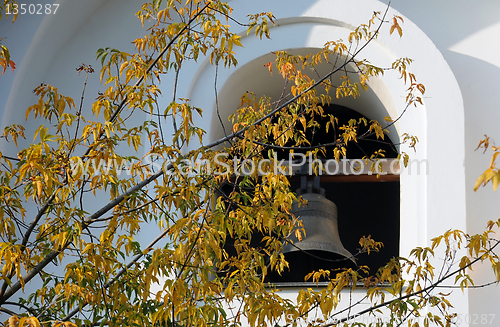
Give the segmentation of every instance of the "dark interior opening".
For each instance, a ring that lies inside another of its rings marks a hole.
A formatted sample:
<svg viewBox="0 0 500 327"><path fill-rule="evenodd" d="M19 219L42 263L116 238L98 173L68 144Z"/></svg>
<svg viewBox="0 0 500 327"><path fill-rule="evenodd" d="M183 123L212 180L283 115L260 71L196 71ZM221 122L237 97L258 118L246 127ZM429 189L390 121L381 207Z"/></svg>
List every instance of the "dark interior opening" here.
<svg viewBox="0 0 500 327"><path fill-rule="evenodd" d="M356 254L356 266L369 266L371 276L392 258L399 255L400 215L400 188L399 181L383 182L378 181L364 182L354 179L344 179L340 182L333 182L324 176L321 180L321 186L325 191L325 197L336 204L338 212L338 231L343 245L352 255ZM280 275L271 271L265 280L273 283L304 282L304 278L310 271L322 269L332 270L331 276L334 276L336 270L343 268L356 268L355 264L340 255L334 253L316 250L306 252L290 252L284 254L291 268ZM347 151L347 159L359 159L369 156L379 149L384 150L385 158L396 158L398 154L397 149L387 136L382 140L377 140L376 136L368 131L369 127L359 123L358 128L358 135L365 135L366 140L360 140L356 143L349 144ZM330 129L327 134L325 126L330 117L315 118L322 126L306 133L309 141L314 145L329 143L338 139L340 131L336 129ZM348 124L350 119L358 120L364 116L353 110L342 106L332 105L325 108L325 113L330 114L338 119L338 125ZM384 245L380 252L357 254L360 248L359 241L362 236L369 236L376 241L381 241ZM234 240L228 240L225 247L227 253L235 255L234 246ZM290 178L292 190L297 190L300 186L300 179L294 176ZM252 245L259 248L259 240L263 237L256 232L252 240ZM278 159L288 159L288 151L278 151ZM325 160L333 158L332 148L328 148ZM371 121L366 117L367 123ZM298 150L297 152L307 152Z"/></svg>
<svg viewBox="0 0 500 327"><path fill-rule="evenodd" d="M375 274L378 269L386 264L391 258L399 256L400 214L399 200L400 196L400 187L399 182L345 182L341 183L322 183L321 187L325 189L325 197L332 201L336 204L338 212L338 231L344 248L354 255L360 250L359 240L364 236L369 236L373 239L384 244L379 252L363 253L356 256L356 265L361 266L369 266L371 275ZM355 268L349 260L341 260L341 256L331 253L319 251L311 251L312 256L303 253L293 252L284 255L290 266L290 271L279 276L276 272L269 277L274 282L303 282L305 275L312 270L325 269ZM298 181L293 181L291 187L298 187ZM316 257L331 260L340 260L335 262L321 260Z"/></svg>
<svg viewBox="0 0 500 327"><path fill-rule="evenodd" d="M325 117L320 117L316 114L314 119L319 123L317 127L306 130L306 136L309 141L311 146L322 144L334 143L340 136L342 132L338 127L349 124L350 119L355 119L358 123L361 118L365 118L368 125L361 123L357 125L357 135L363 137L356 142L349 142L347 150L347 159L360 159L364 157L368 157L379 149L384 151L385 158L396 158L398 155L398 151L387 135L383 139L378 139L373 131L369 131L370 123L371 120L356 111L346 107L338 105L329 105L324 107ZM328 115L335 117L338 122L333 129L330 124L328 132L326 130L326 125L330 118ZM289 159L289 151L276 150L278 159ZM333 158L333 146L326 147L326 158ZM306 151L298 149L294 153L306 153ZM285 146L293 146L291 141ZM379 122L383 127L385 122Z"/></svg>

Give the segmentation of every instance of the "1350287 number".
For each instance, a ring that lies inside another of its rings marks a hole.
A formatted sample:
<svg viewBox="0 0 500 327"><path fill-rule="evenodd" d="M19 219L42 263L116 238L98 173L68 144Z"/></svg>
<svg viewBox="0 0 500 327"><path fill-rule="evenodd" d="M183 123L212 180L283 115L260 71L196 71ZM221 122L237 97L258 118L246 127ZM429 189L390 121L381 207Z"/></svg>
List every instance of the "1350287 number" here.
<svg viewBox="0 0 500 327"><path fill-rule="evenodd" d="M40 15L41 14L55 14L60 4L17 4L17 3L6 7L6 14L8 15L12 14L14 15L21 14L21 15L28 14L32 14L30 15L36 14Z"/></svg>
<svg viewBox="0 0 500 327"><path fill-rule="evenodd" d="M457 325L461 325L459 324L464 323L471 325L491 325L495 316L495 314L457 314L453 320L451 321Z"/></svg>

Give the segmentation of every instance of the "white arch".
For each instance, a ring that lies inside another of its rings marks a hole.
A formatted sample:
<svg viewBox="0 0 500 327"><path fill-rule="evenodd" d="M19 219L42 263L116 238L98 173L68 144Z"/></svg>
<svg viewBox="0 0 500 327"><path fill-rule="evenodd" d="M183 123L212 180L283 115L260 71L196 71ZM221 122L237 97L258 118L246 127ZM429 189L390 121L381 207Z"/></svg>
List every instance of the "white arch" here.
<svg viewBox="0 0 500 327"><path fill-rule="evenodd" d="M362 56L379 65L387 64L397 57L408 57L415 60L410 69L427 88L423 106L409 110L397 128L399 132L417 135L420 141L416 153L409 152L410 156L428 166L427 174L416 175L414 165L411 175L401 175L401 239L400 250L402 255L407 255L412 247L430 244L430 239L451 228L466 230L464 150L464 110L461 92L453 73L441 54L432 42L415 24L403 17L405 21L403 27L404 35L401 39L383 30L379 39L368 47ZM236 11L251 12L258 8L265 8L280 18L271 30L272 40L264 41L257 40L253 35L243 37L244 48L235 49L239 64L236 69L219 69L217 82L220 91L219 106L223 118L236 110L239 97L246 91L255 91L262 94L275 95L281 84L276 76L270 77L262 65L271 60L270 51L291 50L300 51L322 47L326 41L344 38L355 26L368 21L374 9L384 11L387 5L375 0L360 0L350 1L347 7L344 1L320 0L308 5L282 0L277 1L231 2ZM361 107L369 103L380 105L394 118L404 107L405 86L399 79L397 73L392 72L370 83L371 93L361 98ZM214 68L207 61L197 66L186 96L197 106L215 104L214 87ZM206 121L207 113L199 122L208 128L209 139L213 140L223 135L216 115L212 112L210 126ZM465 313L468 307L467 298L462 297L459 306ZM389 15L402 15L391 9ZM353 103L349 103L349 108L358 109ZM443 143L451 137L457 141Z"/></svg>

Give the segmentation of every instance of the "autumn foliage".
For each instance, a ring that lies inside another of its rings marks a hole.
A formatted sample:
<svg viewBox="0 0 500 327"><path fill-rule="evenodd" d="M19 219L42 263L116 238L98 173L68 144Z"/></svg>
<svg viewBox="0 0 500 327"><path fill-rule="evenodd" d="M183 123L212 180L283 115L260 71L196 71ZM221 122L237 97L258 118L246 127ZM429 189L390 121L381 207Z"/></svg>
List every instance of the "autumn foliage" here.
<svg viewBox="0 0 500 327"><path fill-rule="evenodd" d="M248 323L252 326L294 326L314 318L314 326L328 326L343 322L352 325L355 317L371 314L389 317L394 325L424 316L424 324L450 325L455 316L448 295L434 290L446 281L464 288L474 286L467 270L477 262L489 261L498 281L500 275L499 260L492 250L499 244L492 236L499 222L491 222L483 234L470 235L454 230L434 239L431 247L413 249L407 258L395 258L377 272L364 268L310 272L310 282L327 277L326 287L301 289L293 302L281 296L277 289L265 281L267 273L288 270L282 246L299 222L291 213L291 204L300 198L290 188L289 178L264 165L265 175L236 176L218 173L224 168L214 162L217 154L224 153L227 164L236 156L258 160L273 157L277 151L301 150L316 157L329 156L339 160L356 142L371 137L383 142L388 128L403 117L388 117L386 121L355 120L343 125L323 108L336 98L356 96L368 89L369 80L395 69L407 87L405 110L421 104L425 88L410 71L411 58L399 58L389 67L378 67L361 56L366 46L380 35L381 27L388 23L392 37L403 37L402 17L387 17L387 12L375 12L365 23L354 29L347 40L331 40L317 52L304 56L278 51L274 62L265 65L271 73L280 75L289 92L280 99L257 98L249 89L230 118L232 127L222 139L206 145L203 128L192 122L211 108L196 108L186 99L179 99L172 89L165 95L160 86L165 74L179 75L184 64L207 57L212 65L230 67L238 64L234 49L242 46L241 37L232 30L231 24L243 25L258 38L269 38L275 17L270 13L249 14L247 22L234 22L231 5L220 1L190 0L154 1L141 6L136 14L148 34L133 41L135 53L128 53L112 48L97 49L97 62L77 67L84 94L89 74L98 73L104 88L92 104L84 95L80 101L61 94L56 86L41 83L34 91L39 100L26 110L25 119L40 122L32 140L24 141L26 132L20 124L6 127L3 139L21 145L15 153L2 153L0 177L0 307L7 315L5 326L146 325L175 326L235 326ZM316 127L320 118L329 122L326 127L337 137L312 146L306 132ZM355 288L363 288L370 306L362 309L352 303L350 313L337 309ZM144 248L135 239L145 225L157 225L159 234ZM210 169L186 172L185 161L208 161ZM361 239L361 252L375 251L382 245L368 238ZM6 48L2 47L0 62L4 70L15 67ZM319 77L312 73L318 65L331 65L330 73ZM229 238L235 240L235 255L229 256L224 246ZM418 137L404 133L400 141L416 146ZM167 108L160 108L157 99L174 95ZM250 242L256 232L264 236L258 248ZM29 295L22 291L29 282L40 286ZM144 159L153 156L162 169L155 169ZM382 151L367 154L366 161L385 156ZM121 169L108 169L96 162L113 163ZM197 142L204 145L188 151L187 145ZM400 152L400 158L407 160L408 154ZM147 120L133 120L146 114ZM363 125L369 132L358 133ZM495 189L499 181L492 177ZM231 303L236 309L226 310Z"/></svg>

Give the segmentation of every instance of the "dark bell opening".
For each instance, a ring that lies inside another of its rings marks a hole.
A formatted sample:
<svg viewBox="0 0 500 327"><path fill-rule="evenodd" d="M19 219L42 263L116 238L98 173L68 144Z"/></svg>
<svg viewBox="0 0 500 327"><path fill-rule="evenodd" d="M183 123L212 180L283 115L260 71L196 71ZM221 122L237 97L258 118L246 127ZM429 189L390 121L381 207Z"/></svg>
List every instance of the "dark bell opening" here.
<svg viewBox="0 0 500 327"><path fill-rule="evenodd" d="M323 117L315 116L315 120L319 123L318 127L308 129L305 134L312 146L321 144L325 144L333 142L338 139L342 131L338 129L340 126L347 125L352 118L357 121L364 117L369 124L370 119L352 109L339 105L332 104L323 107L325 114L334 116L338 121L334 128L330 127L327 133L326 128L326 124L331 118L327 116ZM369 136L357 142L351 141L348 146L346 159L359 159L365 156L369 156L379 149L385 151L385 158L395 158L399 155L397 149L387 136L382 140L377 138L375 134L369 134L369 125L359 124L357 131L358 136L363 135L368 131ZM276 154L279 159L289 159L289 151L277 150ZM333 159L333 147L326 147L326 156ZM297 149L294 153L307 153L303 150ZM286 146L293 146L291 140ZM378 122L383 125L384 122Z"/></svg>
<svg viewBox="0 0 500 327"><path fill-rule="evenodd" d="M326 198L336 204L338 218L337 222L338 232L341 243L346 250L356 256L356 264L342 254L316 249L309 249L305 251L289 251L284 253L285 257L289 263L289 268L280 274L274 271L268 270L266 281L275 283L288 282L303 282L306 275L312 271L322 269L331 271L330 277L334 277L336 271L343 268L355 268L359 266L369 266L371 276L392 258L399 255L399 242L400 214L399 210L400 188L399 182L348 182L344 181L335 183L321 183ZM385 150L385 158L396 158L398 154L397 150L387 136L383 141L376 139L375 135L371 135L367 140L360 140L357 144L351 143L347 149L347 159L359 159L369 155L380 149ZM332 142L338 138L338 131L326 133L325 124L328 117L320 119L316 118L322 127L307 132L307 136L312 145ZM345 107L336 105L325 106L325 112L338 118L340 126L348 123L350 119L358 120L363 116L355 111ZM383 242L384 246L379 252L357 254L360 247L359 243L360 237L369 236L376 241ZM237 254L234 248L234 240L228 239L225 245L226 250L231 257ZM263 236L256 232L252 237L251 245L258 249ZM292 189L301 189L301 179L294 176L290 180ZM278 159L288 159L288 151L277 151ZM369 127L359 126L358 135L363 134ZM332 148L328 148L326 158L333 158ZM313 180L313 176L308 176L307 180Z"/></svg>

